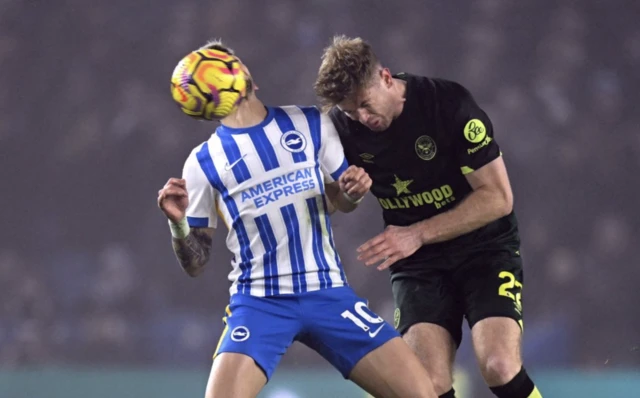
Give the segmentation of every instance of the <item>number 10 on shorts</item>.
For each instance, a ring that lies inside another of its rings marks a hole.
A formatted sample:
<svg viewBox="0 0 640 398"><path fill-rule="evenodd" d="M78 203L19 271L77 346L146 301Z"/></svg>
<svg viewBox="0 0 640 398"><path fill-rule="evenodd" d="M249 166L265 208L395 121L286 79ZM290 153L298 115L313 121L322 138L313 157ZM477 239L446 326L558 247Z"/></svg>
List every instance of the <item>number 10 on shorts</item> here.
<svg viewBox="0 0 640 398"><path fill-rule="evenodd" d="M384 322L382 318L378 316L373 318L365 309L369 310L366 303L362 302L357 302L354 307L355 314L349 310L345 310L341 315L343 318L351 320L354 324L361 328L364 332L369 332L371 328L362 321L364 320L371 324L380 324Z"/></svg>

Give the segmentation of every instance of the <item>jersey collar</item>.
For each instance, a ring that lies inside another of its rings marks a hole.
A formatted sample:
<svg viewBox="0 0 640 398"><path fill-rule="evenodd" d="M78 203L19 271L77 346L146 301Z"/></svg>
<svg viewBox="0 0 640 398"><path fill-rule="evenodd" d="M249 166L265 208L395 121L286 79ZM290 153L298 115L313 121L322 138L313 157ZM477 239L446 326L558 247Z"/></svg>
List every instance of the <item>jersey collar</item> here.
<svg viewBox="0 0 640 398"><path fill-rule="evenodd" d="M251 126L247 127L235 128L227 126L221 124L216 130L216 134L238 134L249 133L254 130L263 128L267 125L273 120L275 113L274 107L265 106L267 114L264 120L258 124Z"/></svg>

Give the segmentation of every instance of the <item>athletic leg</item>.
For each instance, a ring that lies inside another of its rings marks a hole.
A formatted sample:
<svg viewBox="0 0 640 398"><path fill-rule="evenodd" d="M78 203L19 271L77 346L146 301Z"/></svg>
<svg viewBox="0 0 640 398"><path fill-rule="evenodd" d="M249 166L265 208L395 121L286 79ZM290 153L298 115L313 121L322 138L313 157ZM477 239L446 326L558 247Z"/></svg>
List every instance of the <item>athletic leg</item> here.
<svg viewBox="0 0 640 398"><path fill-rule="evenodd" d="M424 367L428 370L437 393L442 396L448 393L452 396L453 380L453 366L457 348L460 343L462 335L463 304L459 299L459 294L454 286L450 271L426 264L421 271L416 270L406 271L392 275L392 289L396 305L395 320L395 325L407 343L417 355Z"/></svg>
<svg viewBox="0 0 640 398"><path fill-rule="evenodd" d="M476 253L467 258L457 274L458 279L462 287L466 313L471 329L473 346L483 378L494 394L500 398L539 398L541 395L527 374L522 362L521 351L523 323L522 312L522 296L523 278L522 261L518 251L505 246L504 251Z"/></svg>
<svg viewBox="0 0 640 398"><path fill-rule="evenodd" d="M234 397L241 398L255 398L266 383L267 379L265 374L252 358L244 354L234 353L222 353L215 358L208 381L205 398L212 398Z"/></svg>
<svg viewBox="0 0 640 398"><path fill-rule="evenodd" d="M431 377L436 392L439 396L445 394L453 388L453 368L456 352L456 344L451 335L446 329L441 326L429 323L418 323L410 327L403 337L409 346L416 354Z"/></svg>
<svg viewBox="0 0 640 398"><path fill-rule="evenodd" d="M406 343L401 338L394 338L366 355L358 362L349 375L348 378L375 397L386 398L434 398L438 396L433 387L429 374Z"/></svg>
<svg viewBox="0 0 640 398"><path fill-rule="evenodd" d="M377 398L393 398L398 397L409 398L436 397L428 372L421 365L419 360L395 330L380 317L368 309L366 301L358 296L348 286L308 294L304 303L305 323L304 332L299 340L316 351L338 369L344 377L350 379Z"/></svg>
<svg viewBox="0 0 640 398"><path fill-rule="evenodd" d="M301 325L295 300L289 297L255 297L244 295L234 295L223 319L225 327L216 350L206 392L206 398L224 398L228 397L255 398L273 373L283 355L301 329Z"/></svg>

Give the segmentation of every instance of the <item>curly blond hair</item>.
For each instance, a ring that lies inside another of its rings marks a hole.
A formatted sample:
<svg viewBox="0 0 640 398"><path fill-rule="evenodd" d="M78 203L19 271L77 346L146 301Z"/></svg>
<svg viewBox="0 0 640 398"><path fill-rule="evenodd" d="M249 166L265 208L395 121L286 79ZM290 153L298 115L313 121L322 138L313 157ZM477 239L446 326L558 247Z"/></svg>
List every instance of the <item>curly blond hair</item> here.
<svg viewBox="0 0 640 398"><path fill-rule="evenodd" d="M324 110L327 111L362 88L368 87L374 74L381 66L379 61L371 46L360 38L349 38L343 35L339 35L334 37L331 45L324 50L322 61L314 87L315 92Z"/></svg>

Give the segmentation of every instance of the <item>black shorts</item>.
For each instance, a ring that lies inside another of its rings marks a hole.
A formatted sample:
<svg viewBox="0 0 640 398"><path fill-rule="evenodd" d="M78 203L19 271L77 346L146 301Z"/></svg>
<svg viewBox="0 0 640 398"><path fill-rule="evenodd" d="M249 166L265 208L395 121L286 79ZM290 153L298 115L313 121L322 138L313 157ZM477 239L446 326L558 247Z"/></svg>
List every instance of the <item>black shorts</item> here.
<svg viewBox="0 0 640 398"><path fill-rule="evenodd" d="M522 260L517 249L504 248L506 250L485 251L447 255L425 261L423 264L414 264L409 270L403 267L392 271L391 277L392 287L395 302L394 325L400 334L404 334L413 324L426 322L444 327L451 334L458 347L461 341L463 316L467 318L469 326L473 327L478 321L491 317L506 317L514 319L522 329L523 325L521 297L523 278Z"/></svg>

